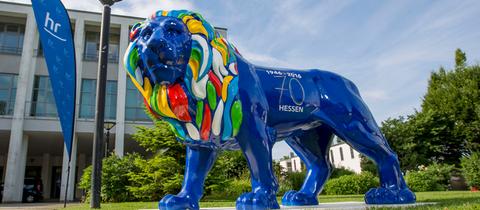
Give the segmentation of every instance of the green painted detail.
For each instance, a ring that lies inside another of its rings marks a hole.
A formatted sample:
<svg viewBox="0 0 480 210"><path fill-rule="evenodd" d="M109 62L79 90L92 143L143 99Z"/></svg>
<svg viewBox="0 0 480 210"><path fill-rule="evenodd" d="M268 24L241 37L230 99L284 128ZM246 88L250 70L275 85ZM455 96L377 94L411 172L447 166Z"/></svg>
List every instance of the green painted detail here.
<svg viewBox="0 0 480 210"><path fill-rule="evenodd" d="M208 81L207 86L207 92L208 102L211 109L214 110L216 109L217 101L216 91L214 86L211 81Z"/></svg>
<svg viewBox="0 0 480 210"><path fill-rule="evenodd" d="M196 48L193 48L190 57L191 55L191 58L197 61L200 61L202 57L200 50Z"/></svg>
<svg viewBox="0 0 480 210"><path fill-rule="evenodd" d="M171 124L167 122L167 123L170 127L171 129L174 133L176 137L182 139L180 140L184 140L186 139L182 136L180 134L177 130L178 129L174 129L176 128Z"/></svg>
<svg viewBox="0 0 480 210"><path fill-rule="evenodd" d="M232 122L233 132L233 136L236 136L238 133L239 132L242 121L243 115L242 110L242 106L240 100L236 100L232 106L231 111Z"/></svg>
<svg viewBox="0 0 480 210"><path fill-rule="evenodd" d="M132 70L135 71L137 67L137 63L139 58L138 51L138 49L136 48L134 48L131 53L132 53L129 59L130 59L130 65Z"/></svg>
<svg viewBox="0 0 480 210"><path fill-rule="evenodd" d="M198 101L197 104L196 121L197 127L200 128L202 123L203 117L204 105L203 101Z"/></svg>
<svg viewBox="0 0 480 210"><path fill-rule="evenodd" d="M165 117L165 115L159 110L158 105L158 92L160 88L160 85L155 85L150 99L150 106L154 111L160 115Z"/></svg>

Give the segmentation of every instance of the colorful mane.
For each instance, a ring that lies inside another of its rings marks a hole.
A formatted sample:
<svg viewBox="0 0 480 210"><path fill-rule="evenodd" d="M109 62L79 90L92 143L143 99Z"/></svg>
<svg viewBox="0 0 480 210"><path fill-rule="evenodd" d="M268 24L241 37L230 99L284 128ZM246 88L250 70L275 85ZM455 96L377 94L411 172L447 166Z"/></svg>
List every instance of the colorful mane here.
<svg viewBox="0 0 480 210"><path fill-rule="evenodd" d="M125 67L132 81L144 97L146 106L153 115L168 122L171 126L178 139L191 142L218 139L225 141L232 139L238 134L242 120L242 108L238 92L238 72L235 52L239 53L234 46L229 43L207 22L199 14L185 10L171 11L164 11L160 10L145 21L134 25L130 33L130 44L124 58ZM186 25L192 37L192 48L183 82L169 85L154 84L152 79L139 62L140 58L136 43L140 31L148 22L162 16L175 17L181 19Z"/></svg>

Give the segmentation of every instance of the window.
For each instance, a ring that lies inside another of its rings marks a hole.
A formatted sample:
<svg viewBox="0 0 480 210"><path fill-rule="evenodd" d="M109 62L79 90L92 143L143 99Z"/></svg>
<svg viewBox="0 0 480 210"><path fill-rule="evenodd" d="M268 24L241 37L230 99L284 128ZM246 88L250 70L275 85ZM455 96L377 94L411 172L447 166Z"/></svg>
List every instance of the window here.
<svg viewBox="0 0 480 210"><path fill-rule="evenodd" d="M340 158L342 162L344 159L343 153L343 149L341 146L339 149L340 153Z"/></svg>
<svg viewBox="0 0 480 210"><path fill-rule="evenodd" d="M334 157L333 150L330 150L330 158L332 163L334 163Z"/></svg>
<svg viewBox="0 0 480 210"><path fill-rule="evenodd" d="M23 45L23 42L25 30L25 26L20 24L2 23L0 23L0 52L2 53L15 54L21 54Z"/></svg>
<svg viewBox="0 0 480 210"><path fill-rule="evenodd" d="M98 32L86 32L85 43L85 49L84 60L89 61L97 61L98 59L99 50L100 38L100 33ZM120 36L116 34L110 34L109 41L109 46L108 61L112 63L117 63L119 59L119 42Z"/></svg>
<svg viewBox="0 0 480 210"><path fill-rule="evenodd" d="M82 118L93 119L95 116L96 89L96 80L92 79L83 79L82 84L80 97L80 110L79 117ZM107 81L106 88L105 111L105 119L116 119L116 111L117 89L117 81Z"/></svg>
<svg viewBox="0 0 480 210"><path fill-rule="evenodd" d="M150 121L150 119L145 112L144 100L143 97L134 85L130 79L127 79L127 83L126 104L126 117L125 115L126 120L135 121Z"/></svg>
<svg viewBox="0 0 480 210"><path fill-rule="evenodd" d="M17 84L17 75L9 74L0 74L0 115L13 115L15 101Z"/></svg>
<svg viewBox="0 0 480 210"><path fill-rule="evenodd" d="M48 76L35 76L33 94L32 99L31 116L57 117L57 113L56 106L51 86L50 81Z"/></svg>
<svg viewBox="0 0 480 210"><path fill-rule="evenodd" d="M41 43L41 41L39 41L38 47L35 52L35 55L38 56L43 56L43 47Z"/></svg>
<svg viewBox="0 0 480 210"><path fill-rule="evenodd" d="M354 159L354 151L352 147L350 147L351 159Z"/></svg>

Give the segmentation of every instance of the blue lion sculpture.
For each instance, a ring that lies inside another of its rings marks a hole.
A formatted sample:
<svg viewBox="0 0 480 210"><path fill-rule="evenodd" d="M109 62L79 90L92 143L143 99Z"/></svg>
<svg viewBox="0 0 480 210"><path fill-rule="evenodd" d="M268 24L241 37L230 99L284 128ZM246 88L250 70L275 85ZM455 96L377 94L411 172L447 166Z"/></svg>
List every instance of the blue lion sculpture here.
<svg viewBox="0 0 480 210"><path fill-rule="evenodd" d="M130 35L130 44L124 59L125 67L132 81L144 97L146 106L153 115L169 123L178 140L187 145L186 166L182 190L176 195L167 195L159 203L159 209L198 209L203 192L204 181L220 150L241 149L247 160L251 174L252 191L241 195L236 202L236 209L279 209L276 193L279 187L272 168L272 148L276 141L285 140L306 165L307 173L303 186L298 191L292 190L283 195L282 204L288 206L318 205L317 197L332 171L328 156L332 137L336 135L360 152L375 161L379 171L381 186L367 191L364 201L369 204L398 204L415 202L416 196L407 186L402 176L396 154L392 151L369 110L363 101L356 86L350 80L331 72L315 69L305 70L277 69L255 66L244 59L234 46L225 40L200 14L184 10L172 11L158 11L146 20L133 26Z"/></svg>

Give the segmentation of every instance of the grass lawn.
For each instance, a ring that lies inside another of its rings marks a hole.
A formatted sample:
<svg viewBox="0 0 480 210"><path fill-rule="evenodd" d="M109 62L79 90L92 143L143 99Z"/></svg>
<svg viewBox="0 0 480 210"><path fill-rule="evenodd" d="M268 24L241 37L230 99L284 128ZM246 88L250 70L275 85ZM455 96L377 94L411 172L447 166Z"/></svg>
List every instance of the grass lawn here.
<svg viewBox="0 0 480 210"><path fill-rule="evenodd" d="M416 193L418 202L436 202L436 205L420 206L413 208L407 208L410 209L418 209L425 210L436 209L449 210L453 209L458 210L463 210L480 209L480 192L458 191L449 191L445 192L422 192ZM157 208L157 202L126 202L124 203L106 203L102 204L102 209L115 210L148 209L153 209ZM200 204L201 207L233 207L235 204L235 199L225 199L208 197L203 199ZM335 196L329 195L321 195L319 198L320 203L350 201L363 201L363 195L339 195ZM82 210L89 209L89 204L82 204L76 205L74 204L67 208L69 210ZM375 208L378 209L389 209L387 208Z"/></svg>

